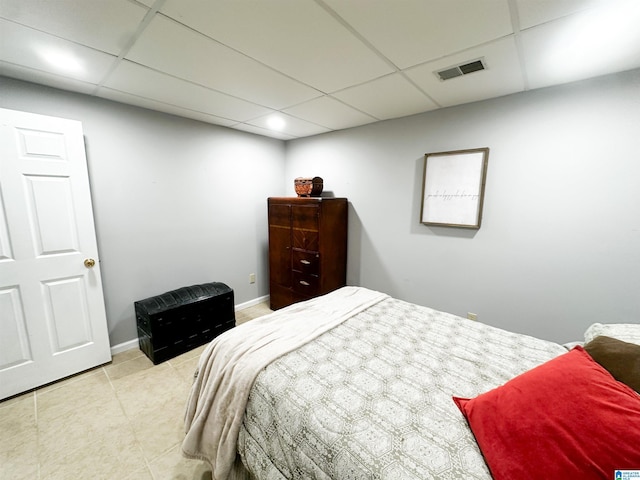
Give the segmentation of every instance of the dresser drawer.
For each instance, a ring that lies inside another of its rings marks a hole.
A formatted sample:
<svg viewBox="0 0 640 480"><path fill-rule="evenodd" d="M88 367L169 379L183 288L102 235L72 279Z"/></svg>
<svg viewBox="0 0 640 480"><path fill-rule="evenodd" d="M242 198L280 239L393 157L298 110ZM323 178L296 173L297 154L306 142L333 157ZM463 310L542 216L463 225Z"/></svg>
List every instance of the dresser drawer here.
<svg viewBox="0 0 640 480"><path fill-rule="evenodd" d="M314 251L318 251L319 247L319 233L316 231L293 229L292 232L292 242L294 248L307 250Z"/></svg>
<svg viewBox="0 0 640 480"><path fill-rule="evenodd" d="M314 275L308 275L298 272L293 271L293 279L292 288L294 292L300 294L309 296L313 296L318 295L319 291L319 278Z"/></svg>
<svg viewBox="0 0 640 480"><path fill-rule="evenodd" d="M292 205L291 209L292 215L292 227L295 229L312 230L317 232L319 229L319 216L320 208L316 205Z"/></svg>
<svg viewBox="0 0 640 480"><path fill-rule="evenodd" d="M294 249L292 252L292 269L295 271L310 275L319 275L319 253L302 251Z"/></svg>

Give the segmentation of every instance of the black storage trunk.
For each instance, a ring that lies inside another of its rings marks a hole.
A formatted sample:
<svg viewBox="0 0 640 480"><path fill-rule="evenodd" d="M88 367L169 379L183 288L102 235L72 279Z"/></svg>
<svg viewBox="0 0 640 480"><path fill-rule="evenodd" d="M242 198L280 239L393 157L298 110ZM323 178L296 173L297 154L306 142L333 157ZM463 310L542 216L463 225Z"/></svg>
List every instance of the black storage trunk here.
<svg viewBox="0 0 640 480"><path fill-rule="evenodd" d="M234 294L232 289L223 283L214 282L205 284L185 287L146 299L134 302L140 348L155 365L188 351L209 341L221 333L235 326Z"/></svg>

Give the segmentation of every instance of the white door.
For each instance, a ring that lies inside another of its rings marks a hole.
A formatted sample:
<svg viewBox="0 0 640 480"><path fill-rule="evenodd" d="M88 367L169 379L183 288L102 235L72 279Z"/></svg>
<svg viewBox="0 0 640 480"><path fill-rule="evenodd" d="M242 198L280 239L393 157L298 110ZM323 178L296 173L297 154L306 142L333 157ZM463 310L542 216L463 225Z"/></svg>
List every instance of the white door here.
<svg viewBox="0 0 640 480"><path fill-rule="evenodd" d="M0 399L19 393L107 362L111 359L82 130L81 122L9 110L0 109Z"/></svg>

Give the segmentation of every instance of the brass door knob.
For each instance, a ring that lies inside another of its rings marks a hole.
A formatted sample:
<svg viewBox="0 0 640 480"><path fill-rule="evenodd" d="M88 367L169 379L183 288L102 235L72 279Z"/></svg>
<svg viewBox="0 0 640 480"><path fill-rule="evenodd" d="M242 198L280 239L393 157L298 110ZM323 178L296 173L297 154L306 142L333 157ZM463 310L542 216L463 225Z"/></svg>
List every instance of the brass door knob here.
<svg viewBox="0 0 640 480"><path fill-rule="evenodd" d="M90 268L94 267L95 263L95 260L91 258L89 258L84 260L84 264L86 268Z"/></svg>

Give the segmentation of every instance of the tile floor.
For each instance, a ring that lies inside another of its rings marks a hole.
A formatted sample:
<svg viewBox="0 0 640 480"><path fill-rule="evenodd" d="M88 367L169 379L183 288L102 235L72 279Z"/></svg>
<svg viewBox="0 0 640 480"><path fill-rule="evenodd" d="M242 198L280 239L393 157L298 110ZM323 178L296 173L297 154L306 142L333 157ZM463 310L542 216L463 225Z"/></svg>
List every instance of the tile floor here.
<svg viewBox="0 0 640 480"><path fill-rule="evenodd" d="M211 471L205 463L183 458L180 451L183 434L184 409L194 371L204 346L155 366L138 348L115 355L111 363L22 395L0 402L0 479L15 480L73 480L86 479L125 480L211 480ZM271 312L265 302L236 312L236 320L238 324Z"/></svg>

